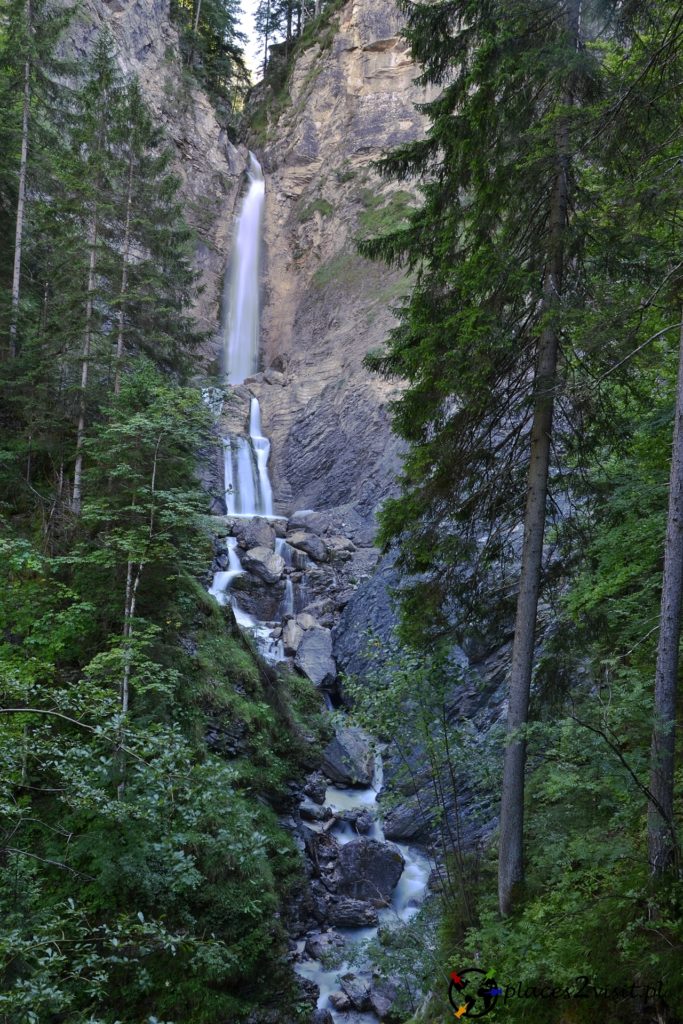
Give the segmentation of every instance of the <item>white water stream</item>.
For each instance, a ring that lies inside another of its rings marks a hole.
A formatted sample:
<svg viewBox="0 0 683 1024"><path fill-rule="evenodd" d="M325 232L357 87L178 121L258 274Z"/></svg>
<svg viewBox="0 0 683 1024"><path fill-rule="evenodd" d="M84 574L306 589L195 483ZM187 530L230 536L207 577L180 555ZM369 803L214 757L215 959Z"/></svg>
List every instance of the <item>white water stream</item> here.
<svg viewBox="0 0 683 1024"><path fill-rule="evenodd" d="M417 912L425 897L431 868L428 858L420 850L395 842L405 861L405 867L388 906L378 911L380 927L409 921ZM343 788L331 786L326 789L325 804L338 814L358 809L373 812L376 818L367 838L385 841L378 808L377 798L383 783L382 758L377 755L373 787L362 789ZM295 965L296 972L318 985L320 992L317 1007L329 1011L334 1021L343 1024L348 1018L348 1012L335 1010L330 1001L330 995L340 989L340 977L350 970L356 972L358 968L350 966L348 960L331 969L313 959L305 958ZM354 929L335 929L344 938L347 949L372 940L378 933L378 927L362 927ZM349 822L339 820L330 832L343 845L359 837ZM377 1024L378 1019L373 1012L353 1012L352 1016L353 1024ZM314 831L320 831L322 826L309 824Z"/></svg>
<svg viewBox="0 0 683 1024"><path fill-rule="evenodd" d="M258 370L260 331L260 258L265 186L262 170L255 157L250 153L248 174L249 184L236 223L231 270L224 293L224 374L228 384L239 385ZM260 402L252 396L250 403L248 436L236 435L224 438L225 497L228 515L273 517L273 494L268 472L270 441L262 434ZM228 569L215 574L210 592L222 606L231 603L238 624L252 633L262 655L273 663L284 660L283 640L272 638L274 623L260 622L240 608L231 586L243 572L235 538L227 538ZM416 913L425 895L430 871L428 859L419 851L396 843L405 860L405 867L389 906L378 911L380 926L408 920ZM378 756L372 788L347 789L331 786L326 791L325 804L338 814L358 809L368 810L376 816L368 837L385 841L376 799L382 785L382 764ZM280 619L303 609L307 602L306 571L310 564L307 556L279 538L274 548L288 567L284 593L278 614ZM340 1024L347 1020L347 1013L334 1010L328 996L339 988L339 977L349 969L348 962L331 971L312 959L301 959L295 968L299 974L314 981L321 989L317 1007L329 1010L334 1020ZM379 928L335 929L349 947L376 937ZM342 845L358 837L351 824L338 819L331 832ZM377 1024L375 1013L353 1013L353 1024Z"/></svg>

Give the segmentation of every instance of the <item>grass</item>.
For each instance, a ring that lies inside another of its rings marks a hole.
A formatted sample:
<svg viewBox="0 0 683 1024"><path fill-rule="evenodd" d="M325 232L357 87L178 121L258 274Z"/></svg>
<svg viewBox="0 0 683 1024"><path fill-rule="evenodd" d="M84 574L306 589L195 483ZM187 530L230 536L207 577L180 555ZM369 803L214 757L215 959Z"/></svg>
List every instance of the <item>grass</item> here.
<svg viewBox="0 0 683 1024"><path fill-rule="evenodd" d="M298 219L300 223L305 223L313 219L316 213L320 213L323 218L329 216L334 212L334 208L330 202L323 198L319 198L304 206L298 213Z"/></svg>

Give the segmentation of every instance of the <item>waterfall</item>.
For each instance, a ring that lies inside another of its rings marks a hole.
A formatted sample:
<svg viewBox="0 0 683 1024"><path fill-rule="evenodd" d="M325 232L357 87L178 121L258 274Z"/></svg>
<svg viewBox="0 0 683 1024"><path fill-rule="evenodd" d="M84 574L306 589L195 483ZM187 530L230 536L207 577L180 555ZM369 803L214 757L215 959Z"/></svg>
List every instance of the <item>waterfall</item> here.
<svg viewBox="0 0 683 1024"><path fill-rule="evenodd" d="M258 499L257 512L264 515L273 515L272 491L267 468L270 451L270 441L261 434L260 404L256 398L252 398L250 412L250 442L256 457Z"/></svg>
<svg viewBox="0 0 683 1024"><path fill-rule="evenodd" d="M237 222L232 258L231 274L224 293L224 367L227 383L240 384L257 370L260 338L259 280L260 264L261 230L265 198L265 182L261 168L254 155L250 154L248 171L249 187L244 199Z"/></svg>

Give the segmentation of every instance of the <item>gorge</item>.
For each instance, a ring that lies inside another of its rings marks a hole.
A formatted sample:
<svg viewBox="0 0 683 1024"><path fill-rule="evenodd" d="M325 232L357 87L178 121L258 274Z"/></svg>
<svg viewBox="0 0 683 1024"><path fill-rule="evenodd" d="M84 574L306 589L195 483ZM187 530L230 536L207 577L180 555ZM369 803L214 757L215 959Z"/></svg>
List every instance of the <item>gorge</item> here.
<svg viewBox="0 0 683 1024"><path fill-rule="evenodd" d="M683 14L675 0L82 0L0 1L0 425L0 1019L3 1024L433 1024L488 1015L512 1024L682 1024L683 917L680 639L683 616L683 338L681 332ZM243 37L247 11L253 13L257 52Z"/></svg>

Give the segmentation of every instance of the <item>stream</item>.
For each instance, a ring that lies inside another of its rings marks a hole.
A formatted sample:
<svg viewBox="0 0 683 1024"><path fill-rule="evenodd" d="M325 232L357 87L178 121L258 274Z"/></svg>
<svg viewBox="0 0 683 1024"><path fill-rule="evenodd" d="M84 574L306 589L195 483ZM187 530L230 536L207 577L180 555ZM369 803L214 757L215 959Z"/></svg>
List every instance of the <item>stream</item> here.
<svg viewBox="0 0 683 1024"><path fill-rule="evenodd" d="M239 627L252 635L260 653L271 665L285 660L284 625L294 618L313 620L308 608L307 570L313 566L306 553L291 544L280 534L287 533L287 519L273 515L273 497L268 468L270 442L262 433L260 403L251 394L246 432L223 437L225 508L232 521L259 521L274 532L267 558L272 560L285 588L277 612L278 621L263 621L241 608L233 583L246 572L236 535L226 538L221 571L215 572L209 592L221 605L231 605ZM325 821L301 821L298 832L305 837L307 830L333 836L335 851L360 838L401 852L404 866L389 898L378 908L376 927L335 927L324 929L326 937L332 936L344 962L333 970L306 954L307 936L297 941L295 968L297 974L319 986L318 1009L327 1012L337 1024L376 1024L381 1018L367 1008L339 1009L330 997L339 1002L340 978L350 969L351 953L376 936L380 927L410 921L425 897L431 866L424 852L402 844L386 844L377 800L384 784L381 754L375 754L373 785L363 788L328 785L324 795ZM261 230L265 198L265 182L258 160L250 153L248 171L248 186L235 225L232 260L225 287L223 352L225 383L241 386L258 367L260 333L259 308ZM360 811L369 812L362 837L348 818ZM322 690L328 707L332 707L328 692ZM319 935L322 927L318 925L308 934ZM261 539L254 550L264 552ZM373 902L365 904L374 916ZM393 853L395 868L400 858ZM368 763L368 774L372 773L372 761Z"/></svg>

